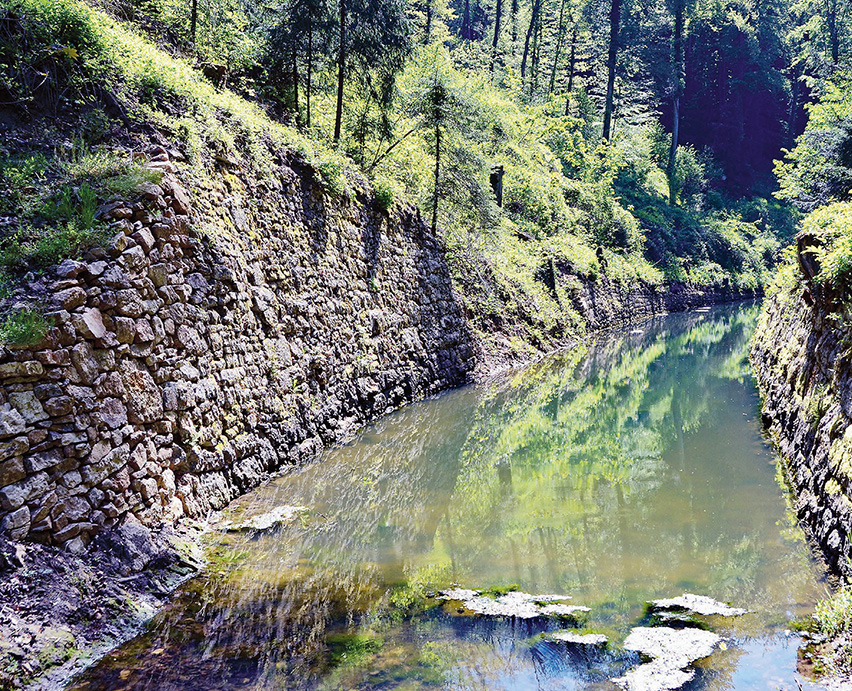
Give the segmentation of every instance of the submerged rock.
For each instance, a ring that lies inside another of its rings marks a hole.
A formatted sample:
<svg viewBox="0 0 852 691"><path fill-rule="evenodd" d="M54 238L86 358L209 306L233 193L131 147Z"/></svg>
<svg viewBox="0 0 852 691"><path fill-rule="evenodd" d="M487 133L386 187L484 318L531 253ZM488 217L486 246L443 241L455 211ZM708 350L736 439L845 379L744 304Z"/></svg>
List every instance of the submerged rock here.
<svg viewBox="0 0 852 691"><path fill-rule="evenodd" d="M560 604L551 604L541 607L541 614L548 616L560 616L569 617L574 616L578 613L587 613L591 611L589 607Z"/></svg>
<svg viewBox="0 0 852 691"><path fill-rule="evenodd" d="M605 647L608 643L608 637L602 634L581 634L571 631L557 631L547 636L547 639L556 642L564 643L572 646L583 647Z"/></svg>
<svg viewBox="0 0 852 691"><path fill-rule="evenodd" d="M652 608L659 610L686 610L700 615L709 616L717 615L722 616L740 616L747 613L747 610L733 607L705 596L685 593L679 597L651 601Z"/></svg>
<svg viewBox="0 0 852 691"><path fill-rule="evenodd" d="M223 531L232 532L262 532L267 531L275 527L289 523L297 516L308 509L302 506L289 506L285 505L277 507L266 513L251 518L245 521L236 523L228 522L221 524L218 528Z"/></svg>
<svg viewBox="0 0 852 691"><path fill-rule="evenodd" d="M589 607L562 604L558 601L570 599L568 595L536 595L515 591L493 597L478 590L455 588L439 592L439 598L448 601L460 601L466 610L486 616L515 617L525 619L540 617L573 617L590 611Z"/></svg>
<svg viewBox="0 0 852 691"><path fill-rule="evenodd" d="M675 629L667 627L637 627L631 631L624 643L624 649L638 652L646 658L651 658L651 662L638 666L623 676L612 680L619 686L629 691L669 691L680 688L695 677L695 671L686 668L697 660L707 657L713 652L723 639L717 634L699 629Z"/></svg>
<svg viewBox="0 0 852 691"><path fill-rule="evenodd" d="M615 684L628 691L675 691L683 687L695 677L695 670L673 669L655 661L650 663L643 664L629 672L624 676L612 680Z"/></svg>

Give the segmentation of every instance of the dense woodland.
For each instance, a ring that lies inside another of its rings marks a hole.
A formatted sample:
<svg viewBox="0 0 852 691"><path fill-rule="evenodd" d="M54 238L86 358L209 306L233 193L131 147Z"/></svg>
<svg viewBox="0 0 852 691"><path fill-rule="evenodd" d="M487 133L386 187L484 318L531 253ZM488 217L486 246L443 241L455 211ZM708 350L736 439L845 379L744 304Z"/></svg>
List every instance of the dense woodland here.
<svg viewBox="0 0 852 691"><path fill-rule="evenodd" d="M845 198L852 184L852 98L848 93L852 16L846 0L600 0L391 0L364 4L344 0L60 0L3 0L0 92L12 121L72 143L45 156L12 143L2 168L8 229L0 240L0 284L97 243L96 204L131 188L145 174L109 157L122 133L153 126L173 140L199 170L225 160L261 172L270 163L269 140L298 151L316 166L332 193L347 193L368 178L383 206L412 201L447 243L452 267L470 311L483 329L516 316L538 324L540 334L564 330L566 299L541 276L556 265L575 275L661 283L671 281L755 291L768 283L781 251L797 230L800 215Z"/></svg>
<svg viewBox="0 0 852 691"><path fill-rule="evenodd" d="M389 224L402 219L405 206L443 241L456 295L482 353L498 353L508 365L552 349L588 327L577 305L585 290L599 282L625 297L684 283L730 299L789 288L798 309L802 295L828 296L834 326L849 321L852 285L852 0L163 0L0 0L0 354L44 342L52 325L44 296L28 294L49 268L68 258L97 259L117 236L103 208L143 198L144 184L162 181L164 163L193 197L192 230L216 243L261 242L242 224L206 225L210 190L227 188L250 206L252 189L282 189L282 171L307 177L320 209L304 209L306 238L311 213L330 218L355 204ZM582 382L587 394L573 407L554 407L549 440L589 455L631 446L646 380L663 348L662 342L640 360L631 352L612 381ZM657 425L650 439L658 446L670 418L682 434L679 354L730 345L710 322L667 346L671 360L652 374L672 379L671 394L649 403ZM852 631L852 588L818 611L819 625L830 634ZM564 421L599 416L608 391L636 403L607 428L576 430ZM793 242L798 232L817 261L813 280L832 289L805 293ZM537 390L528 416L524 406L514 428L543 427ZM162 212L139 203L134 215ZM599 473L609 481L615 470L604 465ZM699 415L710 402L692 401ZM551 391L575 384L554 380ZM382 290L371 275L368 290ZM498 438L484 427L481 438ZM852 659L842 648L843 667Z"/></svg>
<svg viewBox="0 0 852 691"><path fill-rule="evenodd" d="M784 197L806 210L846 193L843 112L850 46L850 6L841 0L730 2L690 0L584 2L580 0L420 0L361 4L318 0L260 3L249 0L146 0L138 4L109 0L107 9L150 30L169 50L194 57L212 79L266 105L271 113L319 137L341 142L344 151L369 173L394 173L394 155L412 135L425 139L434 162L434 180L413 180L414 173L391 175L438 206L442 198L466 208L483 229L496 222L486 177L491 165L503 165L509 175L507 213L516 219L551 229L529 197L550 186L551 180L511 181L530 173L525 146L545 144L552 157L538 172L560 171L566 178L610 182L646 229L651 261L665 263L666 251L680 257L676 228L685 220L649 202L664 195L670 205L694 212L729 209L756 195L768 200L777 187L773 167L805 130L810 106L820 103L819 120L780 169ZM629 232L597 239L613 247L630 243ZM745 222L766 221L757 208L741 209ZM825 158L825 166L802 165L806 156ZM807 180L797 171L807 167Z"/></svg>

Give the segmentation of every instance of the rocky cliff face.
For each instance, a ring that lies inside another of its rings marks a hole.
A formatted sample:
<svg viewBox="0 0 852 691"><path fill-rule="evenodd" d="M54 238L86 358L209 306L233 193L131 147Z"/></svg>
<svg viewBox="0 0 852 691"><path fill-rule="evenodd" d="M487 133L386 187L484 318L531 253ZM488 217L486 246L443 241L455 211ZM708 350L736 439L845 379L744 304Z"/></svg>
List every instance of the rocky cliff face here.
<svg viewBox="0 0 852 691"><path fill-rule="evenodd" d="M151 164L165 172L161 185L150 185L139 202L114 204L102 211L116 235L108 248L91 253L82 262L68 261L26 287L26 295L41 295L53 325L45 341L27 349L0 349L0 528L9 537L82 547L97 530L131 517L150 525L203 514L224 504L282 465L303 462L326 445L343 440L361 424L401 404L465 382L475 366L473 345L453 292L441 243L409 208L382 212L366 190L338 198L324 189L311 169L295 158L280 161L274 175L261 183L229 171L193 184L191 196L178 181L167 155L162 151Z"/></svg>
<svg viewBox="0 0 852 691"><path fill-rule="evenodd" d="M766 300L752 347L751 357L763 398L763 422L785 459L788 477L795 491L795 508L799 518L821 549L831 569L848 577L852 574L849 561L852 524L852 387L852 352L849 348L851 332L845 321L824 301L813 301L811 288L803 278L797 279Z"/></svg>

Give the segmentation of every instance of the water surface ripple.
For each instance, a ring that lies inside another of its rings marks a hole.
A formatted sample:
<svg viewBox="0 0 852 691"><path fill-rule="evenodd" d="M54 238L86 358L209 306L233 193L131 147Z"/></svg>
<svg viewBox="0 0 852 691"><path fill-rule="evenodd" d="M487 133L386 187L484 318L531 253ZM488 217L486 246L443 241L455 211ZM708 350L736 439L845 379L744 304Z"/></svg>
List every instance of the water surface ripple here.
<svg viewBox="0 0 852 691"><path fill-rule="evenodd" d="M302 508L278 513L290 517L266 532L219 532L210 540L211 572L189 583L145 635L125 645L74 682L73 689L103 690L362 689L613 689L609 681L638 661L618 647L633 626L648 622L645 601L690 592L709 596L752 611L738 619L707 622L729 643L699 665L696 689L819 689L796 674L797 638L787 631L790 619L807 615L826 590L776 478L776 459L759 431L757 394L746 361L748 340L755 325L757 306L742 305L659 318L626 333L601 338L586 350L562 354L486 385L467 387L406 408L367 428L351 445L328 451L320 461L282 476L238 501L223 518L235 524L283 505ZM429 596L450 585L572 595L571 603L592 608L579 629L607 634L612 643L608 652L578 653L545 636L566 624L548 619L516 620L472 616Z"/></svg>

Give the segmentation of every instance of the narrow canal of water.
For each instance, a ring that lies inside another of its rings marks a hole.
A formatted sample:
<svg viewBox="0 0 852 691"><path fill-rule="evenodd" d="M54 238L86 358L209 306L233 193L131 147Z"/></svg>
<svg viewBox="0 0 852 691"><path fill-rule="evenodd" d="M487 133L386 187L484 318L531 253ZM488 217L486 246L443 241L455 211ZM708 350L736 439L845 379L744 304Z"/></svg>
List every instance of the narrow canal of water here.
<svg viewBox="0 0 852 691"><path fill-rule="evenodd" d="M186 585L175 602L152 622L149 632L110 655L73 684L74 690L170 689L613 689L612 679L639 661L619 648L631 628L648 621L645 602L689 592L709 596L751 610L744 616L710 622L727 641L697 667L694 689L775 689L820 688L796 675L798 638L788 632L790 620L808 615L826 589L801 533L788 510L772 451L760 434L757 395L745 355L758 308L743 305L659 318L628 333L600 339L583 352L564 353L487 385L468 387L406 408L369 427L350 445L327 452L318 463L286 474L238 501L222 518L235 524L272 511L281 522L264 531L220 531L211 536L211 571ZM584 652L550 640L547 633L567 627L565 621L477 616L430 596L453 584L463 587L572 595L571 604L589 606L589 614L569 626L608 635L610 649Z"/></svg>

